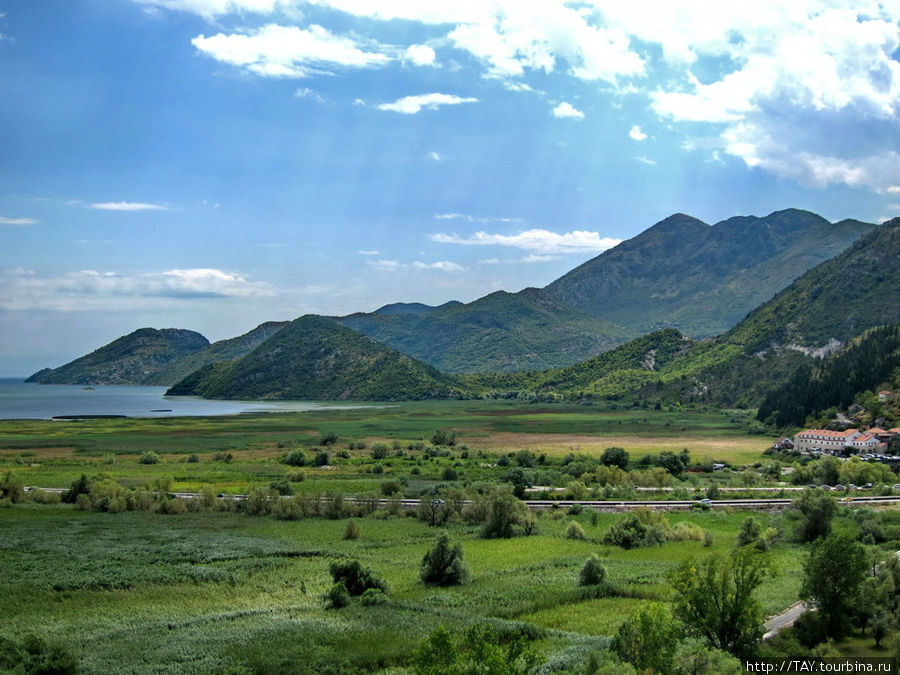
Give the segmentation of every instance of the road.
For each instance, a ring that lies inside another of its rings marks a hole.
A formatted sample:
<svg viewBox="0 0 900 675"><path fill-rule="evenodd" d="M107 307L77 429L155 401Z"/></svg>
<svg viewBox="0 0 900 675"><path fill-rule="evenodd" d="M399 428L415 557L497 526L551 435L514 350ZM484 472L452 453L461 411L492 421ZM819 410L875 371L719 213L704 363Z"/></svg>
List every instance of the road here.
<svg viewBox="0 0 900 675"><path fill-rule="evenodd" d="M797 602L789 607L780 614L770 617L765 623L765 633L762 640L767 640L776 635L783 629L792 626L794 623L807 609L806 605L802 602Z"/></svg>

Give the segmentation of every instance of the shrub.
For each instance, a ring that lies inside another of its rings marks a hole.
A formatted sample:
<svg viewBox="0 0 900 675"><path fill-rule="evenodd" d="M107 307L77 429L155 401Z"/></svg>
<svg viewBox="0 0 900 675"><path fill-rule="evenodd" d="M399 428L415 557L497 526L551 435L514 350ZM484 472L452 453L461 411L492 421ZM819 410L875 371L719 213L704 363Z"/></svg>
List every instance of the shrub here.
<svg viewBox="0 0 900 675"><path fill-rule="evenodd" d="M363 593L360 599L361 604L365 606L385 605L389 600L387 595L381 589L370 588Z"/></svg>
<svg viewBox="0 0 900 675"><path fill-rule="evenodd" d="M326 432L321 435L319 442L319 445L326 446L330 445L334 445L338 441L338 437L336 433L332 432Z"/></svg>
<svg viewBox="0 0 900 675"><path fill-rule="evenodd" d="M345 528L343 536L343 540L354 540L358 539L359 535L359 528L353 520L349 520Z"/></svg>
<svg viewBox="0 0 900 675"><path fill-rule="evenodd" d="M191 454L187 457L186 461L189 463L199 463L200 459L198 455L196 454Z"/></svg>
<svg viewBox="0 0 900 675"><path fill-rule="evenodd" d="M160 458L158 454L151 450L143 453L138 460L140 464L149 465L156 464L160 462Z"/></svg>
<svg viewBox="0 0 900 675"><path fill-rule="evenodd" d="M737 537L737 546L744 546L756 542L762 534L762 527L754 516L748 516L743 522Z"/></svg>
<svg viewBox="0 0 900 675"><path fill-rule="evenodd" d="M292 466L299 467L305 466L307 462L306 452L302 449L295 449L283 457L281 461L285 464Z"/></svg>
<svg viewBox="0 0 900 675"><path fill-rule="evenodd" d="M482 523L481 538L511 538L515 532L515 526L522 524L527 507L510 493L498 492L488 498Z"/></svg>
<svg viewBox="0 0 900 675"><path fill-rule="evenodd" d="M380 491L383 496L389 497L402 491L401 484L396 480L388 480L386 481L382 481L380 485Z"/></svg>
<svg viewBox="0 0 900 675"><path fill-rule="evenodd" d="M583 528L578 522L573 520L568 525L565 532L566 538L572 540L585 540L586 536Z"/></svg>
<svg viewBox="0 0 900 675"><path fill-rule="evenodd" d="M80 478L72 482L69 489L62 494L62 502L75 504L78 496L82 494L87 495L90 491L91 483L85 474L82 474Z"/></svg>
<svg viewBox="0 0 900 675"><path fill-rule="evenodd" d="M441 474L441 480L446 481L456 481L458 478L458 472L454 468L450 466L446 466L443 470Z"/></svg>
<svg viewBox="0 0 900 675"><path fill-rule="evenodd" d="M671 532L667 520L663 515L648 508L640 508L625 515L612 525L603 538L604 543L616 545L627 549L639 547L645 547L663 544L669 537Z"/></svg>
<svg viewBox="0 0 900 675"><path fill-rule="evenodd" d="M378 460L387 458L390 453L391 448L387 443L381 442L376 442L372 444L370 451L371 458Z"/></svg>
<svg viewBox="0 0 900 675"><path fill-rule="evenodd" d="M302 502L297 498L281 499L276 501L272 506L271 512L274 517L280 520L290 521L302 519L305 515Z"/></svg>
<svg viewBox="0 0 900 675"><path fill-rule="evenodd" d="M226 463L230 463L233 459L233 453L229 452L220 451L215 453L213 457L215 461L221 461Z"/></svg>
<svg viewBox="0 0 900 675"><path fill-rule="evenodd" d="M275 480L270 483L270 488L282 496L290 496L294 494L293 486L290 483L286 478L281 478Z"/></svg>
<svg viewBox="0 0 900 675"><path fill-rule="evenodd" d="M306 475L305 471L302 470L293 472L288 475L288 479L292 482L302 482L306 480Z"/></svg>
<svg viewBox="0 0 900 675"><path fill-rule="evenodd" d="M585 560L579 574L578 586L582 587L599 585L605 582L607 577L607 570L595 553Z"/></svg>
<svg viewBox="0 0 900 675"><path fill-rule="evenodd" d="M357 560L338 560L332 562L328 568L334 582L343 584L350 596L360 596L367 590L371 588L378 589L385 593L389 592L387 584L383 579L376 576L370 568L365 567Z"/></svg>
<svg viewBox="0 0 900 675"><path fill-rule="evenodd" d="M11 472L6 472L0 480L0 498L8 499L13 503L21 502L25 495L23 483L21 479Z"/></svg>
<svg viewBox="0 0 900 675"><path fill-rule="evenodd" d="M316 454L314 461L315 466L319 467L326 466L330 464L330 457L328 451L321 451Z"/></svg>
<svg viewBox="0 0 900 675"><path fill-rule="evenodd" d="M425 554L421 563L420 579L427 585L449 586L466 584L469 579L469 571L463 560L463 551L460 543L450 544L449 532L443 531L438 536L432 549Z"/></svg>
<svg viewBox="0 0 900 675"><path fill-rule="evenodd" d="M687 522L679 522L673 528L668 538L672 541L703 541L705 534L704 530L698 524Z"/></svg>
<svg viewBox="0 0 900 675"><path fill-rule="evenodd" d="M338 609L350 605L351 597L344 583L342 582L337 582L329 589L325 595L326 607Z"/></svg>
<svg viewBox="0 0 900 675"><path fill-rule="evenodd" d="M436 446L446 446L444 445L452 446L456 444L457 436L457 431L440 428L434 432L431 438L431 443Z"/></svg>

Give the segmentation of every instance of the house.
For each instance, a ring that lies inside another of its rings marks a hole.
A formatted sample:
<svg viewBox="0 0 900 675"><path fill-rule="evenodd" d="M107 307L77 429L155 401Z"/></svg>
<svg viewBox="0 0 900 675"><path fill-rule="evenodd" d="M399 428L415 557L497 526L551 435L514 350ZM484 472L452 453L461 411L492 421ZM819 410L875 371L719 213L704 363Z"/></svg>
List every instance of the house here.
<svg viewBox="0 0 900 675"><path fill-rule="evenodd" d="M883 390L878 392L878 397L881 402L885 402L891 400L893 397L893 393L888 390Z"/></svg>
<svg viewBox="0 0 900 675"><path fill-rule="evenodd" d="M794 449L794 443L790 438L786 437L782 437L777 440L773 444L772 448L778 450L789 450Z"/></svg>
<svg viewBox="0 0 900 675"><path fill-rule="evenodd" d="M837 431L818 429L801 431L795 436L794 443L795 449L801 452L808 452L812 450L818 450L830 452L842 452L846 446L853 446L853 441L862 435L857 429L849 429L845 431Z"/></svg>

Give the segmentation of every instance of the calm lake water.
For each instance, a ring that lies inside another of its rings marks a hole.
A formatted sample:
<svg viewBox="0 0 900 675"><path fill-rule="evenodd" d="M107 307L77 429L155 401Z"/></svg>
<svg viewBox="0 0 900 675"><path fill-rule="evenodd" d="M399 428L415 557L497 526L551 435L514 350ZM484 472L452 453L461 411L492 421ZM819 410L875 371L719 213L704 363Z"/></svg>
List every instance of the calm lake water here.
<svg viewBox="0 0 900 675"><path fill-rule="evenodd" d="M147 386L96 386L90 390L78 385L44 385L25 383L20 379L0 379L0 419L48 419L59 416L100 415L124 415L130 417L161 417L227 415L248 412L275 412L308 411L334 408L359 407L327 403L296 401L219 401L185 396L169 397L164 396L167 387Z"/></svg>

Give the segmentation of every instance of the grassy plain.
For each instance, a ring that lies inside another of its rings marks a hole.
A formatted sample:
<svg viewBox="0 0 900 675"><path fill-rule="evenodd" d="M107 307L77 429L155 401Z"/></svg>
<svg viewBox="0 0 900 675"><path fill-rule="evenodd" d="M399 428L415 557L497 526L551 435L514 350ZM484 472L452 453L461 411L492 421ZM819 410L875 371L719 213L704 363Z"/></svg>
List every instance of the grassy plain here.
<svg viewBox="0 0 900 675"><path fill-rule="evenodd" d="M352 461L336 459L335 453L350 442L384 442L400 448L427 441L438 427L458 432L458 444L467 446L472 461L462 463L469 480L489 479L484 457L475 462L478 451L494 455L527 449L556 458L572 452L598 455L608 446L622 446L636 458L644 454L690 449L692 459L745 464L761 460L770 439L745 433L745 417L740 411L662 410L604 410L591 406L565 405L535 405L498 401L467 401L459 402L416 402L336 410L207 418L121 419L59 421L23 420L0 421L0 466L14 466L27 485L65 487L83 472L102 471L129 485L165 477L172 478L172 490L194 490L206 484L226 492L237 492L284 477L291 471L276 460L292 448L314 448L325 433L335 433L339 439L331 453L338 470L306 468L308 492L337 483L344 492L374 490L385 476L371 474L372 466L365 464L369 449L349 451ZM139 464L140 455L148 450L159 454L163 461L155 465ZM441 471L421 467L421 480L437 480ZM400 461L385 468L387 476L401 472ZM215 458L224 452L233 455L228 463ZM189 455L197 455L198 463L187 463Z"/></svg>
<svg viewBox="0 0 900 675"><path fill-rule="evenodd" d="M424 587L418 580L418 564L437 532L415 518L359 518L360 538L348 541L342 538L346 521L317 519L287 522L227 512L193 513L172 516L135 512L112 514L76 511L70 507L28 505L0 510L2 574L0 588L3 633L17 639L34 632L77 652L87 672L221 672L232 665L258 671L339 672L404 666L411 651L440 623L456 633L475 622L489 620L528 631L541 658L574 662L606 644L606 639L643 599L667 600L666 574L679 560L708 553L701 542L673 543L645 551L627 551L599 545L596 541L615 516L609 514L570 516L557 511L540 517L537 535L503 540L479 540L476 529L459 523L449 528L454 538L462 542L473 580L468 586L446 589ZM325 610L321 597L330 584L328 562L346 556L362 560L390 583L392 598L386 606ZM605 559L611 577L634 597L590 599L575 586L583 559L596 551ZM762 590L768 612L795 600L799 552L788 548L781 557L782 572ZM743 515L710 512L690 515L691 519L714 532L713 550L729 550ZM572 519L578 519L588 535L586 542L566 539L563 530Z"/></svg>
<svg viewBox="0 0 900 675"><path fill-rule="evenodd" d="M711 547L700 541L671 542L651 549L625 550L600 544L616 514L551 510L540 515L534 536L495 540L480 539L477 527L458 521L447 525L454 540L461 541L473 580L468 585L447 589L426 587L419 582L419 563L438 531L414 517L380 512L358 519L359 539L343 539L347 521L311 518L289 522L226 510L169 515L138 511L105 514L68 505L23 503L0 510L0 634L18 640L34 633L76 652L86 672L220 673L225 672L404 672L412 652L438 624L458 635L475 622L492 621L502 630L524 631L551 673L584 664L641 602L670 600L668 573L684 558L731 550L745 513L720 510L669 513L672 525L687 519L711 533ZM407 496L441 485L470 486L502 480L504 455L528 449L549 459L528 469L536 475L562 473L562 455L599 455L606 446L621 445L636 459L645 453L689 448L692 458L744 464L762 460L770 439L746 434L742 412L608 410L576 405L531 405L509 402L443 402L216 418L124 419L69 421L0 421L0 474L12 470L27 485L65 487L82 474L103 474L129 487L165 482L172 491L210 487L225 493L243 492L303 473L305 480L290 482L297 493L380 494L385 482L396 481ZM387 605L325 609L323 595L330 585L329 562L352 556L386 579L392 589ZM766 613L773 614L797 600L805 548L782 541L772 552L779 572L757 591ZM601 556L618 591L613 597L597 597L577 587L578 570L591 552ZM299 447L310 461L323 450L330 454L328 466L289 467L279 459ZM427 452L431 435L439 428L457 431L457 445L433 456ZM573 519L584 528L586 540L567 539L564 530ZM375 443L388 443L390 455L377 461L370 456ZM792 527L781 515L762 514L767 525ZM142 453L158 452L160 463L141 464ZM338 441L326 447L320 441L334 433ZM839 527L857 527L845 517Z"/></svg>

